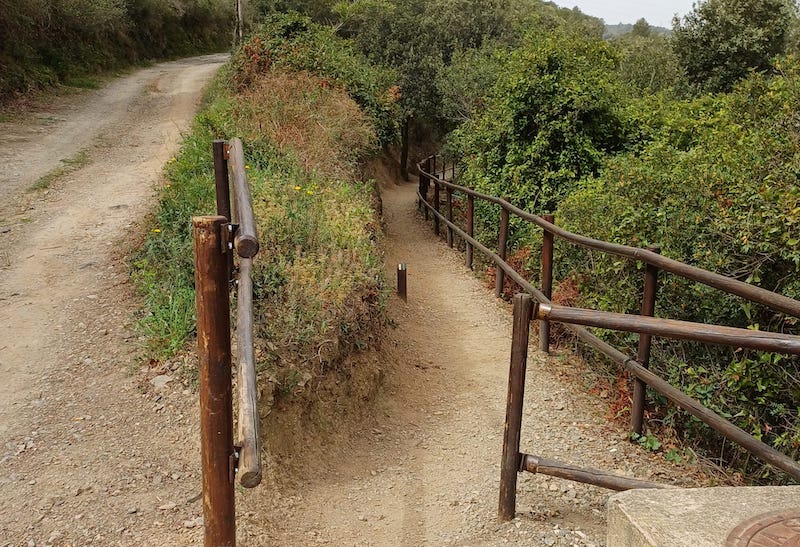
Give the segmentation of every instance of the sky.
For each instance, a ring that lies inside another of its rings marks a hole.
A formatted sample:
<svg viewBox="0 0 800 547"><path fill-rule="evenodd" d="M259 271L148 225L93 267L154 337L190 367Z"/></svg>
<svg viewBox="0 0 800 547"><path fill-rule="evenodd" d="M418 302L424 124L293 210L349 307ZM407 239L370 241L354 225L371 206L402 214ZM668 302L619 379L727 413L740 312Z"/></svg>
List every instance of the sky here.
<svg viewBox="0 0 800 547"><path fill-rule="evenodd" d="M608 24L627 23L634 23L643 16L651 25L672 28L672 18L674 14L684 15L692 10L693 0L555 0L556 4L562 7L572 8L576 6L585 14L601 18Z"/></svg>

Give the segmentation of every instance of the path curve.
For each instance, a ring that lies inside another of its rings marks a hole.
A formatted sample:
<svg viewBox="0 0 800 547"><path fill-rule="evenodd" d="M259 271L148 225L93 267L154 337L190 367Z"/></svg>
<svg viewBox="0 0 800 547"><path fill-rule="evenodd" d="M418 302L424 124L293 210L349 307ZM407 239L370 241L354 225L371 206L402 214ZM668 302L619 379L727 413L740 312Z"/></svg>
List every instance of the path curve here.
<svg viewBox="0 0 800 547"><path fill-rule="evenodd" d="M521 475L518 488L518 516L512 523L500 524L497 519L499 468L505 411L511 324L510 308L465 269L462 255L435 238L416 210L416 184L398 182L383 168L381 186L387 241L387 277L393 281L396 263L408 264L408 304L393 296L389 312L394 325L383 348L387 377L386 395L380 402L375 423L357 424L362 439L337 463L326 460L324 468L312 468L300 488L277 493L278 498L246 500L244 510L267 506L265 513L245 519L240 531L246 544L261 545L413 546L422 545L605 545L605 501L610 493L602 489L543 476ZM685 472L628 443L626 432L609 422L601 400L581 390L582 374L569 360L537 353L533 340L529 359L522 441L523 451L559 460L661 482L686 483Z"/></svg>

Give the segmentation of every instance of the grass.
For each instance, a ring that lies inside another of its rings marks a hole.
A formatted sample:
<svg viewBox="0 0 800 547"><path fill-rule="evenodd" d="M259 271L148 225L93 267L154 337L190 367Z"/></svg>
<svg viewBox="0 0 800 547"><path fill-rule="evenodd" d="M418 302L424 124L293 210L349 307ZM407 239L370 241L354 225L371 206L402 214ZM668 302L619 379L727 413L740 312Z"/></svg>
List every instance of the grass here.
<svg viewBox="0 0 800 547"><path fill-rule="evenodd" d="M205 109L199 114L178 155L167 164L159 208L151 219L143 248L131 265L145 305L138 325L149 341L150 356L163 361L181 349L195 333L194 288L190 216L214 211L212 139L239 136L243 139L262 251L255 262L257 362L262 381L269 383L277 398L291 397L314 383L312 379L335 367L351 352L370 347L374 333L383 322L382 307L385 296L379 240L380 224L371 202L374 184L359 177L359 158L375 149L376 138L370 123L346 93L307 73L271 72L235 95L223 89L226 77L224 70L212 86Z"/></svg>
<svg viewBox="0 0 800 547"><path fill-rule="evenodd" d="M48 188L57 180L66 175L74 172L89 164L91 160L88 150L83 149L70 158L62 159L60 165L38 179L29 189L30 192L43 190Z"/></svg>

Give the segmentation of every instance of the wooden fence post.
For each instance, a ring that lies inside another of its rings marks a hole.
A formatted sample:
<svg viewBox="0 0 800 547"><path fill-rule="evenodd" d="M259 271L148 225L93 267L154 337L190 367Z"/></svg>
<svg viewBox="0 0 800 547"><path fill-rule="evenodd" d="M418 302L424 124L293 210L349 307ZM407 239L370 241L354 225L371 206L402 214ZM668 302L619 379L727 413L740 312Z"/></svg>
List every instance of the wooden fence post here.
<svg viewBox="0 0 800 547"><path fill-rule="evenodd" d="M645 404L646 384L641 380L635 377L631 416L631 431L639 436L643 433L643 428ZM649 264L646 266L641 316L654 316L658 284L658 268ZM652 338L650 334L641 333L639 337L637 360L643 367L648 367L650 358ZM658 246L648 247L648 250L660 254L661 250Z"/></svg>
<svg viewBox="0 0 800 547"><path fill-rule="evenodd" d="M440 188L438 180L434 175L433 181L434 185L434 209L437 214L434 214L433 223L434 231L437 237L440 235L440 221L438 213L440 213Z"/></svg>
<svg viewBox="0 0 800 547"><path fill-rule="evenodd" d="M474 237L474 197L472 194L468 194L467 199L466 224L466 229L467 233L470 237ZM473 262L474 248L471 242L466 242L466 265L471 271L473 268Z"/></svg>
<svg viewBox="0 0 800 547"><path fill-rule="evenodd" d="M446 195L447 217L449 222L453 223L453 192L452 188L448 187L446 189ZM448 245L451 249L454 244L454 232L452 227L448 225L447 230L447 239Z"/></svg>
<svg viewBox="0 0 800 547"><path fill-rule="evenodd" d="M530 323L533 313L532 299L529 294L517 293L513 300L513 319L512 342L507 401L507 407L502 456L499 504L499 520L504 521L512 520L515 515L517 475L521 467L520 448L520 440L530 328Z"/></svg>
<svg viewBox="0 0 800 547"><path fill-rule="evenodd" d="M428 194L430 187L430 179L428 175L431 171L431 160L429 156L425 162L425 174L421 177L424 179L424 183L421 179L421 184L423 184L423 191L422 195L427 205L428 201ZM427 206L423 206L424 210L424 216L426 221L430 220L429 219L429 211Z"/></svg>
<svg viewBox="0 0 800 547"><path fill-rule="evenodd" d="M553 265L554 239L553 234L545 230L543 235L541 265L542 269L542 292L548 299L552 299ZM539 323L539 334L540 350L549 354L550 330L550 322L542 319ZM554 215L550 214L545 214L542 218L551 224L554 224Z"/></svg>
<svg viewBox="0 0 800 547"><path fill-rule="evenodd" d="M221 216L211 217L193 217L193 224L199 370L202 480L205 533L205 546L235 546L234 463L232 408L230 319L228 254L234 252L223 245L222 231L227 229L227 219Z"/></svg>
<svg viewBox="0 0 800 547"><path fill-rule="evenodd" d="M503 206L501 210L500 228L498 246L498 256L505 261L507 253L507 245L509 226L509 211ZM505 278L505 272L498 266L496 266L496 281L495 294L498 298L502 295Z"/></svg>

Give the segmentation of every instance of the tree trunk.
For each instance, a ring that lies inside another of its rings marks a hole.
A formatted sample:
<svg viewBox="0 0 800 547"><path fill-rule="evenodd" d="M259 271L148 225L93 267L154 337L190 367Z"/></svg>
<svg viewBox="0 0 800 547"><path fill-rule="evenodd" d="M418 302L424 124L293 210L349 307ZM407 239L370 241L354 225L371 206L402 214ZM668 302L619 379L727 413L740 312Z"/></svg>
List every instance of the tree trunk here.
<svg viewBox="0 0 800 547"><path fill-rule="evenodd" d="M409 178L408 164L409 150L409 134L410 118L405 118L401 130L401 151L400 166L402 179L408 182Z"/></svg>

